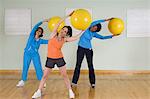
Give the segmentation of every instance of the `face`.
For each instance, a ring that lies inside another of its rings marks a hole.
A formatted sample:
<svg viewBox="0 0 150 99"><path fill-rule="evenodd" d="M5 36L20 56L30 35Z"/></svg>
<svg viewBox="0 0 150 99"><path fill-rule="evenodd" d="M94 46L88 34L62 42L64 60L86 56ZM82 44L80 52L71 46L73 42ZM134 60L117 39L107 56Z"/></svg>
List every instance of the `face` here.
<svg viewBox="0 0 150 99"><path fill-rule="evenodd" d="M61 29L59 33L60 33L61 37L65 37L67 34L68 30L69 29L65 27Z"/></svg>
<svg viewBox="0 0 150 99"><path fill-rule="evenodd" d="M95 32L97 30L97 26L94 26L90 28L91 33L92 32Z"/></svg>
<svg viewBox="0 0 150 99"><path fill-rule="evenodd" d="M42 30L40 29L39 28L36 32L36 36L37 34L38 36L42 34Z"/></svg>

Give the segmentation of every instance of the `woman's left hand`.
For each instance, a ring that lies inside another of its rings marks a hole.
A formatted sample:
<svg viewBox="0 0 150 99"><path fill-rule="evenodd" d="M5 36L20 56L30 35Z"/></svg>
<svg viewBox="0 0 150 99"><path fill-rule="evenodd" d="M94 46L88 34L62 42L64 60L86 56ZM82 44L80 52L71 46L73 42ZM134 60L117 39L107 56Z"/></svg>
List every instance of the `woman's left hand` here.
<svg viewBox="0 0 150 99"><path fill-rule="evenodd" d="M46 19L44 20L42 21L44 22L49 22L50 19Z"/></svg>
<svg viewBox="0 0 150 99"><path fill-rule="evenodd" d="M75 11L73 11L68 15L71 16L72 16Z"/></svg>
<svg viewBox="0 0 150 99"><path fill-rule="evenodd" d="M113 34L112 36L114 37L115 36L119 36L121 34Z"/></svg>
<svg viewBox="0 0 150 99"><path fill-rule="evenodd" d="M113 17L111 18L105 19L105 21L111 21L109 20L115 19Z"/></svg>

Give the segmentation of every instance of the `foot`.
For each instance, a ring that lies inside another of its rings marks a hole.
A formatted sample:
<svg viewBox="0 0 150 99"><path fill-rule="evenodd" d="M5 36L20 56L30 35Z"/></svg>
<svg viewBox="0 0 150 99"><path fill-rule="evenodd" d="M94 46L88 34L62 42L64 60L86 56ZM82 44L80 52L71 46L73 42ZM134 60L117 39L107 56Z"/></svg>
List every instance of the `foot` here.
<svg viewBox="0 0 150 99"><path fill-rule="evenodd" d="M41 90L37 90L32 97L32 99L41 97L42 93L41 95Z"/></svg>
<svg viewBox="0 0 150 99"><path fill-rule="evenodd" d="M74 99L75 97L74 93L73 92L71 88L69 91L69 97L70 99Z"/></svg>
<svg viewBox="0 0 150 99"><path fill-rule="evenodd" d="M95 88L95 84L91 84L91 87L94 88Z"/></svg>
<svg viewBox="0 0 150 99"><path fill-rule="evenodd" d="M71 87L76 87L77 85L78 84L72 83L71 82Z"/></svg>
<svg viewBox="0 0 150 99"><path fill-rule="evenodd" d="M24 82L23 80L20 80L16 86L19 87L23 87L25 83Z"/></svg>

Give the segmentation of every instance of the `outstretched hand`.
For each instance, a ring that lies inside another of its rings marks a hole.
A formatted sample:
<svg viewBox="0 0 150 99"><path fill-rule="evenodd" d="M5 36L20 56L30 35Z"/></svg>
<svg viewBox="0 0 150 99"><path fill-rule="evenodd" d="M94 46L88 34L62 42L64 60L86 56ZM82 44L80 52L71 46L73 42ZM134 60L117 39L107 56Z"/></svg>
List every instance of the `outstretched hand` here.
<svg viewBox="0 0 150 99"><path fill-rule="evenodd" d="M111 18L108 19L111 20L115 18L113 17Z"/></svg>
<svg viewBox="0 0 150 99"><path fill-rule="evenodd" d="M72 16L75 11L73 11L68 15L71 16Z"/></svg>
<svg viewBox="0 0 150 99"><path fill-rule="evenodd" d="M115 36L119 36L121 34L113 34L113 38Z"/></svg>
<svg viewBox="0 0 150 99"><path fill-rule="evenodd" d="M111 21L109 20L115 19L113 17L111 18L105 19L105 21Z"/></svg>
<svg viewBox="0 0 150 99"><path fill-rule="evenodd" d="M44 22L49 22L50 19L46 19L44 20L42 21Z"/></svg>

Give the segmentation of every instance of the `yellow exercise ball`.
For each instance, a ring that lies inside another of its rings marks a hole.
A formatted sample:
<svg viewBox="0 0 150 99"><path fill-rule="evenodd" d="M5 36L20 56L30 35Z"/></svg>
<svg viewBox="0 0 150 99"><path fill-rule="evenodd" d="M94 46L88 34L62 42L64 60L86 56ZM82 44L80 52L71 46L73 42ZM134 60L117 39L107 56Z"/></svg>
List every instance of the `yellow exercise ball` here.
<svg viewBox="0 0 150 99"><path fill-rule="evenodd" d="M92 21L92 19L91 15L87 10L83 9L79 9L75 10L75 11L71 16L71 23L73 27L79 30L83 30L87 29L90 25Z"/></svg>
<svg viewBox="0 0 150 99"><path fill-rule="evenodd" d="M52 32L55 27L61 19L61 17L57 16L55 16L51 18L50 19L48 23L48 27L51 32ZM63 27L64 27L65 23L66 22L62 22L57 30L58 33Z"/></svg>
<svg viewBox="0 0 150 99"><path fill-rule="evenodd" d="M117 35L117 34L121 34L124 29L124 23L122 19L118 18L113 18L115 19L110 20L108 24L108 28L111 33Z"/></svg>

